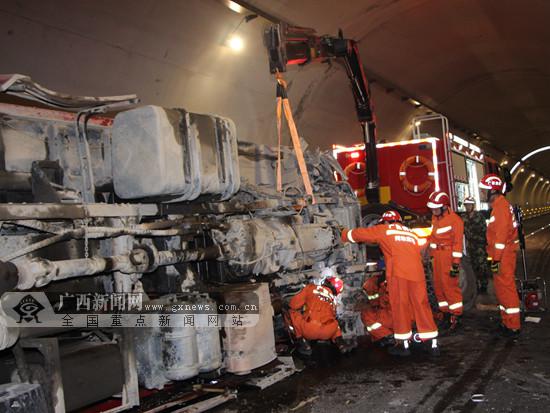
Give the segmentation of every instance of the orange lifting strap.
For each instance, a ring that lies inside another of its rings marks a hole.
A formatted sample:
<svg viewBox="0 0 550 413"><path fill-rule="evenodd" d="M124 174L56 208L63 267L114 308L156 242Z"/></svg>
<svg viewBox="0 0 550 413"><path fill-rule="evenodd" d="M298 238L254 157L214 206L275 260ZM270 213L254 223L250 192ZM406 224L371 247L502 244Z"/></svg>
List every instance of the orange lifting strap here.
<svg viewBox="0 0 550 413"><path fill-rule="evenodd" d="M276 108L278 140L277 165L277 190L282 192L281 151L282 118L283 112L287 121L294 148L296 155L306 194L310 197L313 204L315 204L315 200L311 183L304 158L300 140L296 126L293 117L287 93L287 85L281 74L278 71L275 75L277 82L277 104Z"/></svg>

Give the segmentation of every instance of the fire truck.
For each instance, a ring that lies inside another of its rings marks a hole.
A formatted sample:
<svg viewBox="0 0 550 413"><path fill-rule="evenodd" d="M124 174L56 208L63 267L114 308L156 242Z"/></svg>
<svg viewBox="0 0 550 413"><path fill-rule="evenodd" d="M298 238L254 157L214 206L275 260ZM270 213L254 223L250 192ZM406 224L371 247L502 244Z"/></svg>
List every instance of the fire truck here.
<svg viewBox="0 0 550 413"><path fill-rule="evenodd" d="M374 214L389 206L399 209L410 220L414 218L421 222L429 213L426 203L430 194L434 191L442 190L450 195L453 209L457 211L463 210L463 201L469 195L475 199L478 210L488 209L486 203L482 202L478 185L480 178L487 173L499 173L499 165L495 160L489 157L477 146L449 132L446 117L439 115L433 115L412 118L413 139L386 143L377 143L376 148L380 181L380 206L369 205L365 195L367 163L364 143L350 146L333 145L333 155L343 169L345 177L336 177L348 182L362 203L366 216ZM422 133L422 125L434 121L440 122L441 133Z"/></svg>

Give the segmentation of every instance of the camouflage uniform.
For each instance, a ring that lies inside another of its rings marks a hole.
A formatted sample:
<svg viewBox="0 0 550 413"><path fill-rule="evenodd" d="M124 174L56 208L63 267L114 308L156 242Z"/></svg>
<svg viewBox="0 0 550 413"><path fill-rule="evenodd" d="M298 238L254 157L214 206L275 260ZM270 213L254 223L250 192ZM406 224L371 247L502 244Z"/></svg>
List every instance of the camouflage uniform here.
<svg viewBox="0 0 550 413"><path fill-rule="evenodd" d="M466 240L467 255L469 256L472 267L478 279L478 288L482 291L486 291L488 281L487 281L490 271L487 260L486 243L486 233L487 227L485 217L478 211L474 211L470 214L466 213L463 214L464 228L464 233Z"/></svg>

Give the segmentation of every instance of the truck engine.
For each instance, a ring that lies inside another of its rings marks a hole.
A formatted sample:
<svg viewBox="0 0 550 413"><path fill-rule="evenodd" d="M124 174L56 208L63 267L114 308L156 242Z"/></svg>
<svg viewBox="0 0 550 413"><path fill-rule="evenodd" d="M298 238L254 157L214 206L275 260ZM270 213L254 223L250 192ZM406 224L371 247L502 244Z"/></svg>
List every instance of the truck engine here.
<svg viewBox="0 0 550 413"><path fill-rule="evenodd" d="M307 148L305 159L316 198L307 198L293 149L282 147L282 192L275 189L277 149L239 139L238 126L223 116L193 113L184 109L137 105L136 96L105 98L71 97L47 90L25 76L2 76L2 93L17 96L15 103L0 103L0 260L10 269L0 280L0 293L4 294L0 311L0 375L3 383L33 382L37 387L28 391L41 393L53 412L74 411L119 394L121 402L110 411L121 411L140 404L139 388L162 389L167 383L226 371L240 376L276 359L274 324L272 301L280 301L313 280L320 283L327 272L340 273L346 286L337 307L345 338L352 339L364 333L354 302L360 291L367 263L363 246L341 244L338 228L360 226L360 206L349 184L335 179L345 175L331 154ZM219 313L221 304L248 301L251 293L258 308L253 327L225 324L216 329L182 324L141 328L96 325L31 326L41 314L31 308L33 304L60 310L62 296L68 305L83 307L78 297L84 293L88 296L139 296L140 307L149 304L175 305L202 304ZM19 320L10 314L12 308L20 309ZM29 99L42 103L35 108Z"/></svg>

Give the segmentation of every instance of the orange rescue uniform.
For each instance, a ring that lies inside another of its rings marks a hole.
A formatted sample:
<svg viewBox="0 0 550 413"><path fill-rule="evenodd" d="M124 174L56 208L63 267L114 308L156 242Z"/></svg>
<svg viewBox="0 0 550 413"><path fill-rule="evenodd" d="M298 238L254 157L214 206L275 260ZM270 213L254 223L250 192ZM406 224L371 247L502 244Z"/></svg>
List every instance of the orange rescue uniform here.
<svg viewBox="0 0 550 413"><path fill-rule="evenodd" d="M455 213L448 208L441 216L432 215L432 232L429 238L430 253L433 258L433 284L436 297L437 297L439 310L442 312L448 312L455 315L461 315L463 311L462 293L459 283L459 276L451 277L450 272L453 264L460 264L462 258L464 226L462 219Z"/></svg>
<svg viewBox="0 0 550 413"><path fill-rule="evenodd" d="M334 340L342 335L340 327L336 319L336 308L335 297L328 287L309 284L304 288L290 300L290 319L296 338L303 338L307 340Z"/></svg>
<svg viewBox="0 0 550 413"><path fill-rule="evenodd" d="M518 246L516 242L518 236L517 225L512 207L503 195L498 195L492 204L492 210L487 229L487 249L488 259L500 262L500 268L498 273L494 274L493 281L496 295L499 305L503 324L508 328L514 330L520 329L520 302L515 282L516 257Z"/></svg>
<svg viewBox="0 0 550 413"><path fill-rule="evenodd" d="M379 245L384 255L386 263L386 275L389 295L393 318L394 338L398 340L409 340L412 335L412 320L415 320L420 340L428 340L437 337L438 333L428 300L425 275L422 263L420 240L408 227L396 223L387 225L383 224L368 228L359 228L351 230L346 230L341 234L344 242L363 242Z"/></svg>
<svg viewBox="0 0 550 413"><path fill-rule="evenodd" d="M393 320L390 302L387 290L385 283L378 283L378 277L371 277L364 283L363 288L369 299L369 306L362 310L361 317L363 323L373 341L377 341L387 336L393 335Z"/></svg>

